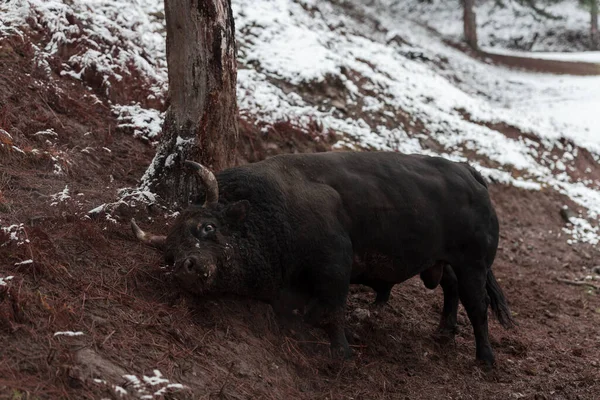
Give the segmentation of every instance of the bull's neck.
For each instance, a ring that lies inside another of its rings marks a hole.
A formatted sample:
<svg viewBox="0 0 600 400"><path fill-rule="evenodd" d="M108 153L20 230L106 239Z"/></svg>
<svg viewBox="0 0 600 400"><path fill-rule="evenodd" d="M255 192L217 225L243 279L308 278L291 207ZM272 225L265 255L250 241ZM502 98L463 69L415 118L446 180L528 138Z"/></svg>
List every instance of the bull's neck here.
<svg viewBox="0 0 600 400"><path fill-rule="evenodd" d="M271 195L263 199L250 199L251 206L246 219L241 227L230 238L230 255L232 267L230 271L227 271L225 279L236 288L236 293L266 300L270 300L277 296L282 284L283 274L285 267L285 255L289 253L289 243L290 231L289 224L285 216L288 215L284 199L276 195ZM269 184L261 180L260 185L265 191ZM273 187L269 194L277 193L277 188Z"/></svg>
<svg viewBox="0 0 600 400"><path fill-rule="evenodd" d="M233 236L229 243L228 256L219 279L219 287L224 291L268 301L277 296L281 281L281 267L278 262L280 258L273 254L273 249L269 247L267 243L261 243L253 234L246 237Z"/></svg>

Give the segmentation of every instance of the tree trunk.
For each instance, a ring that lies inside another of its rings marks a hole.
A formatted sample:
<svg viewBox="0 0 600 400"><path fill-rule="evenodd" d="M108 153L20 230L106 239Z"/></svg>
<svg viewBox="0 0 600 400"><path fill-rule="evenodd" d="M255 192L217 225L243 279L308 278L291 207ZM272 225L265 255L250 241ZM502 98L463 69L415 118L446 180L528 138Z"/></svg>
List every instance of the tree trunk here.
<svg viewBox="0 0 600 400"><path fill-rule="evenodd" d="M214 170L219 170L234 164L238 136L236 90L237 71L236 62L235 30L230 0L165 0L166 40L169 86L169 107L166 113L161 140L154 160L142 178L141 187L158 195L168 202L183 205L199 191L196 177L184 168L183 163L186 159L196 161Z"/></svg>
<svg viewBox="0 0 600 400"><path fill-rule="evenodd" d="M470 47L474 49L478 49L476 17L474 10L474 6L475 0L463 0L463 15L464 33L464 37L466 42Z"/></svg>
<svg viewBox="0 0 600 400"><path fill-rule="evenodd" d="M598 0L592 0L591 5L591 46L593 50L599 50L600 39L598 29Z"/></svg>

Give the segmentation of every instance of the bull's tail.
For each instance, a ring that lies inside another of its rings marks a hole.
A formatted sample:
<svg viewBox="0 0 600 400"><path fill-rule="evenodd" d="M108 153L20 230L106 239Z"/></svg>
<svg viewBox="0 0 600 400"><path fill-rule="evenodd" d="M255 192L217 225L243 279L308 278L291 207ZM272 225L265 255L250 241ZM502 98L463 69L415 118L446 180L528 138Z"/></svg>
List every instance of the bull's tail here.
<svg viewBox="0 0 600 400"><path fill-rule="evenodd" d="M507 329L515 326L516 322L512 318L510 309L502 290L499 285L491 269L487 272L486 290L490 299L490 305L493 312L502 326Z"/></svg>

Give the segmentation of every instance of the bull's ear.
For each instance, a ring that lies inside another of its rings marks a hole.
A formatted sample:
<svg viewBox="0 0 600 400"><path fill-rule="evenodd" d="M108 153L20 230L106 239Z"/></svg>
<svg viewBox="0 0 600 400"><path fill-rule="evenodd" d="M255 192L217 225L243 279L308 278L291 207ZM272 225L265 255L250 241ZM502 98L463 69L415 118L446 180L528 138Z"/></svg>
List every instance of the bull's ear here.
<svg viewBox="0 0 600 400"><path fill-rule="evenodd" d="M228 223L235 224L243 222L246 219L248 211L250 207L250 203L246 200L241 200L230 205L226 208L225 212L225 216Z"/></svg>

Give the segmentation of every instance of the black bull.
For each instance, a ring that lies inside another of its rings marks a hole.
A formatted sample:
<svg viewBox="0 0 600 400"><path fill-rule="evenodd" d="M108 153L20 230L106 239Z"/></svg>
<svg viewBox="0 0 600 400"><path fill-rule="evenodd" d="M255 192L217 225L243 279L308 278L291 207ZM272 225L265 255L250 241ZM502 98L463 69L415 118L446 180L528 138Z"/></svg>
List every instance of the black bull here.
<svg viewBox="0 0 600 400"><path fill-rule="evenodd" d="M499 225L485 182L479 173L467 164L454 162L438 157L381 152L333 152L316 154L281 155L256 163L224 170L215 175L198 163L186 162L197 171L205 187L206 203L192 206L180 214L168 237L143 233L132 220L133 230L140 239L164 250L167 262L175 264L175 275L183 288L197 293L226 292L251 296L270 302L276 311L288 311L296 306L290 299L303 299L305 321L323 328L329 336L333 350L351 354L344 330L344 312L350 283L369 285L377 292L377 302L387 302L392 286L419 274L428 288L443 287L444 305L439 329L444 336L453 337L456 329L459 298L465 308L474 330L477 359L491 365L495 359L488 337L488 304L504 327L513 324L509 308L491 269L498 245Z"/></svg>

